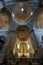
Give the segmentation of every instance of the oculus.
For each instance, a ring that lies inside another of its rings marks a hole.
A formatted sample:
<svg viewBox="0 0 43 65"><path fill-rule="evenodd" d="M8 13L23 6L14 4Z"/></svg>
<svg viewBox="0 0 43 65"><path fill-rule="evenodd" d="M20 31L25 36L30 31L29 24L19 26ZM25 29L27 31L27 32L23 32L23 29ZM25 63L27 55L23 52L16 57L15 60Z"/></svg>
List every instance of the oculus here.
<svg viewBox="0 0 43 65"><path fill-rule="evenodd" d="M28 20L31 20L33 14L31 6L26 3L20 3L16 5L15 6L13 10L12 16L14 21L22 25L25 24L26 24L30 21Z"/></svg>

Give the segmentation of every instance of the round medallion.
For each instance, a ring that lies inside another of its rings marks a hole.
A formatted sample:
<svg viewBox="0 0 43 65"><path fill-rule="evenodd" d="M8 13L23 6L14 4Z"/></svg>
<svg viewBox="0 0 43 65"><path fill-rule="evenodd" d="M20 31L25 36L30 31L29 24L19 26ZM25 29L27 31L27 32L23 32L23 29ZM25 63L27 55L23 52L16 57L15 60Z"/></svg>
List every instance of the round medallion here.
<svg viewBox="0 0 43 65"><path fill-rule="evenodd" d="M17 28L17 35L19 40L24 41L28 40L29 38L29 34L30 36L31 30L26 26L21 26Z"/></svg>
<svg viewBox="0 0 43 65"><path fill-rule="evenodd" d="M6 11L6 8L3 8L0 13L0 29L10 29L11 27L11 17L8 11Z"/></svg>
<svg viewBox="0 0 43 65"><path fill-rule="evenodd" d="M39 28L43 28L43 8L39 8L37 12L36 11L34 20L35 22L34 23L35 27Z"/></svg>

